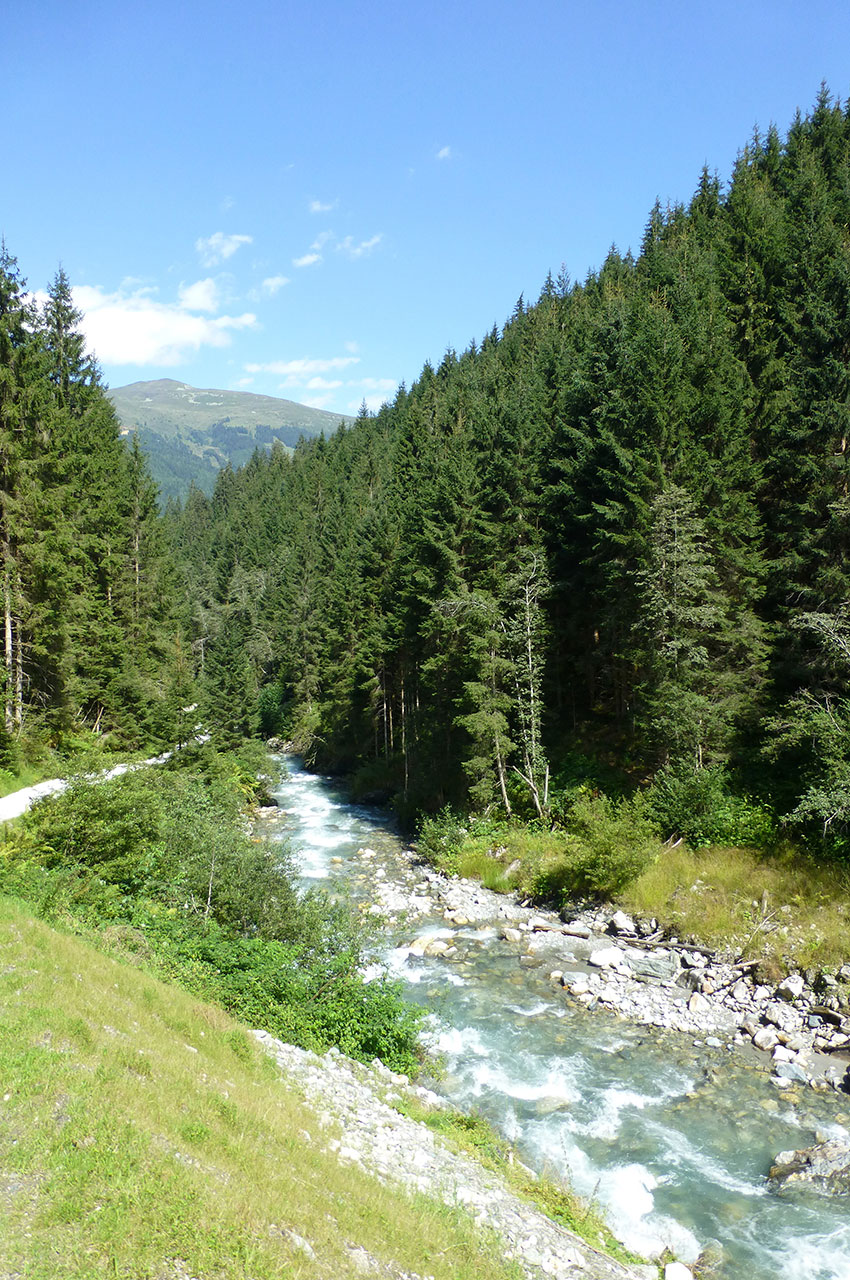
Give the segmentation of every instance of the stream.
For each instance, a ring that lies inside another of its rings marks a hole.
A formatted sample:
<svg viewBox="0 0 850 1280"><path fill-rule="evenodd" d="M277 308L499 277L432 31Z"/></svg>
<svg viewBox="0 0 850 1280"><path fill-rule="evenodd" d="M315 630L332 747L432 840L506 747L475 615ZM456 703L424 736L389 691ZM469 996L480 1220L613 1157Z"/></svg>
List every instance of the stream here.
<svg viewBox="0 0 850 1280"><path fill-rule="evenodd" d="M428 1009L428 1043L442 1055L445 1070L431 1086L458 1107L484 1115L514 1143L529 1166L565 1181L602 1208L616 1233L633 1250L653 1258L666 1247L688 1263L710 1246L720 1280L850 1280L850 1207L846 1196L829 1198L805 1189L772 1190L765 1178L775 1153L829 1137L846 1137L850 1128L850 1097L799 1088L778 1089L771 1079L722 1046L710 1047L685 1035L633 1025L605 1012L592 1012L567 1000L549 978L549 966L525 967L500 936L499 918L450 929L435 903L431 912L387 927L378 958L403 983L408 998ZM397 834L378 811L348 803L332 781L305 771L297 759L283 758L290 774L274 789L280 812L269 820L267 835L290 843L303 882L369 907L376 882L399 886L399 900L417 895L427 904L427 868L412 868ZM457 951L450 959L411 952L411 941L452 936Z"/></svg>

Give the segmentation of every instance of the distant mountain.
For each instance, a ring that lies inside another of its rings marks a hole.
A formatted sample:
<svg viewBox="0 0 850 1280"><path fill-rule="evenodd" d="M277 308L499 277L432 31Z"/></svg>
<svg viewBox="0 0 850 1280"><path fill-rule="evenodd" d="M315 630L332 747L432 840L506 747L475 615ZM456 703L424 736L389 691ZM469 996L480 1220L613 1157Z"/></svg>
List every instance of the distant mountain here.
<svg viewBox="0 0 850 1280"><path fill-rule="evenodd" d="M151 473L159 486L162 499L185 496L191 482L211 494L218 473L228 462L236 468L248 461L257 447L270 448L275 439L291 450L299 438L334 433L342 421L351 422L352 418L312 408L285 399L243 392L198 389L170 378L134 383L108 391L124 433L135 431L148 457Z"/></svg>

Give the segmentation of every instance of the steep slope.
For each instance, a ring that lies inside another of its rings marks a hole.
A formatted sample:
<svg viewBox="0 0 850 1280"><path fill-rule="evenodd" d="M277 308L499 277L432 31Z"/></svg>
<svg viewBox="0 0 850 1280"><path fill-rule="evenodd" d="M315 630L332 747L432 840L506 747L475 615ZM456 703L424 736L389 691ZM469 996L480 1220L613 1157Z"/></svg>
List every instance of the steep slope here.
<svg viewBox="0 0 850 1280"><path fill-rule="evenodd" d="M302 438L335 431L340 422L351 419L284 399L250 393L198 388L170 379L160 379L112 389L109 393L124 433L136 432L149 460L150 469L163 498L184 496L191 482L210 494L219 471L229 463L236 468L247 462L257 447L270 447L275 440L290 449Z"/></svg>
<svg viewBox="0 0 850 1280"><path fill-rule="evenodd" d="M35 919L21 902L0 896L0 1073L3 1083L0 1135L0 1274L50 1280L57 1275L86 1279L115 1274L179 1280L194 1276L267 1280L286 1275L304 1280L372 1276L393 1280L452 1280L544 1278L538 1266L512 1264L504 1253L519 1251L454 1204L442 1204L438 1187L417 1196L371 1175L353 1148L375 1124L400 1126L401 1141L450 1175L459 1162L429 1131L395 1114L379 1097L402 1078L358 1067L337 1055L322 1059L270 1042L286 1078L242 1026L220 1010ZM636 1274L577 1241L586 1264L568 1273L594 1280ZM512 1215L521 1229L553 1229L561 1247L574 1239L521 1203ZM356 1115L330 1117L322 1083L355 1106ZM493 1195L499 1181L467 1164L465 1182L487 1179ZM115 929L110 943L120 953L122 935ZM421 1161L411 1170L410 1183L418 1184Z"/></svg>

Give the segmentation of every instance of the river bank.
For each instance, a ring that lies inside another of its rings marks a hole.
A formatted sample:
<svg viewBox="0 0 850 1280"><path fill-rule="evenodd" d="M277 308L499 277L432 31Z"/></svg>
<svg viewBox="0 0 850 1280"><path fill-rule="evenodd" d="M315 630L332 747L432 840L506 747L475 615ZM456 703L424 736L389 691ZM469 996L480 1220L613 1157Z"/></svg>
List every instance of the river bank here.
<svg viewBox="0 0 850 1280"><path fill-rule="evenodd" d="M737 1044L722 994L633 978L563 953L616 948L625 953L631 938L598 931L582 938L582 922L565 921L472 883L446 878L420 862L374 810L349 804L332 782L301 771L297 761L276 794L281 809L266 818L270 836L290 840L305 885L314 884L359 906L366 929L377 925L377 960L397 975L406 994L429 1012L429 1043L443 1060L443 1074L430 1085L462 1110L478 1112L517 1145L524 1161L567 1181L578 1194L594 1198L621 1240L643 1257L659 1257L666 1248L691 1265L714 1240L721 1260L714 1274L736 1280L745 1273L785 1280L837 1280L850 1253L850 1230L839 1204L801 1192L772 1192L767 1176L778 1152L807 1147L823 1136L847 1140L850 1102L832 1087L804 1088L801 1081L776 1075L778 1060L749 1044ZM665 1002L642 1022L618 1014L601 995L631 981L644 998ZM695 994L723 1013L716 1023L695 1025L699 1004L687 1008ZM668 1009L691 1020L679 1031L660 1015ZM706 979L712 963L693 967ZM631 947L653 957L658 947Z"/></svg>
<svg viewBox="0 0 850 1280"><path fill-rule="evenodd" d="M484 925L498 923L498 941L523 967L539 969L566 996L593 1011L598 1009L636 1023L702 1038L707 1050L742 1051L753 1065L770 1072L779 1089L803 1083L817 1089L841 1091L850 1087L850 1024L840 1011L839 995L814 991L800 975L791 974L772 987L754 981L747 966L725 961L706 950L661 937L656 922L637 922L611 907L580 910L564 921L558 914L525 905L512 896L494 892L468 880L450 878L422 863L414 848L403 849L390 881L375 851L365 847L358 854L375 899L365 909L395 929L441 913L447 928L439 935L411 938L408 952L438 956L450 963L459 956L465 938ZM850 992L850 965L845 965L834 983L838 993ZM404 884L398 880L399 864L403 869Z"/></svg>
<svg viewBox="0 0 850 1280"><path fill-rule="evenodd" d="M657 1265L625 1264L610 1258L512 1193L504 1180L464 1154L451 1151L427 1126L402 1114L401 1108L412 1103L439 1109L446 1105L437 1095L375 1062L369 1068L332 1050L323 1057L288 1045L260 1031L255 1036L274 1060L288 1084L298 1088L317 1115L326 1149L336 1154L342 1165L359 1167L375 1175L382 1183L402 1187L408 1192L437 1197L451 1209L464 1208L479 1227L496 1231L504 1242L505 1255L517 1263L528 1280L655 1280L659 1273Z"/></svg>

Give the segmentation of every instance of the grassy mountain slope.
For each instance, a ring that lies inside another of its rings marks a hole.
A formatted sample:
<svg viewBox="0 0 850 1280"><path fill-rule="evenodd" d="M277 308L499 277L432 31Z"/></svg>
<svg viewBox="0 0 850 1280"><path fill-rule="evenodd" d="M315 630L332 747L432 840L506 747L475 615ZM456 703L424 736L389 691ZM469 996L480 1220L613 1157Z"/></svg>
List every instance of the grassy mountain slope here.
<svg viewBox="0 0 850 1280"><path fill-rule="evenodd" d="M124 430L137 432L163 499L184 495L192 481L207 493L211 493L217 474L229 461L235 468L247 462L257 447L270 447L275 440L291 449L301 436L310 437L323 433L331 434L345 417L283 399L242 392L199 389L168 378L112 388L108 393Z"/></svg>
<svg viewBox="0 0 850 1280"><path fill-rule="evenodd" d="M517 1271L498 1257L493 1238L475 1230L468 1215L384 1187L357 1167L341 1165L327 1149L315 1116L283 1082L273 1064L241 1026L223 1012L36 920L18 900L0 897L0 1273L35 1280L121 1276L163 1280L294 1277L362 1277L362 1251L366 1250L384 1275L427 1274L437 1280L506 1279Z"/></svg>

